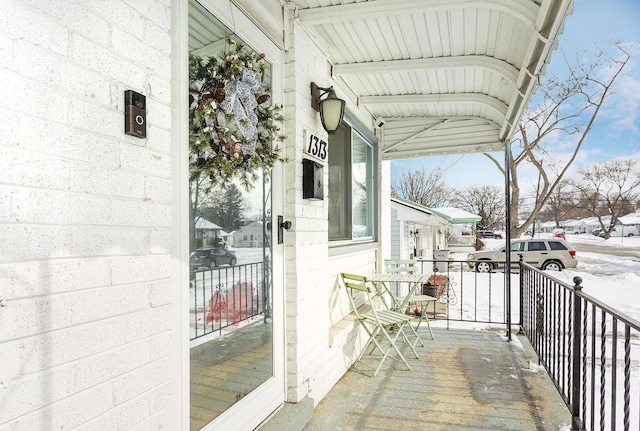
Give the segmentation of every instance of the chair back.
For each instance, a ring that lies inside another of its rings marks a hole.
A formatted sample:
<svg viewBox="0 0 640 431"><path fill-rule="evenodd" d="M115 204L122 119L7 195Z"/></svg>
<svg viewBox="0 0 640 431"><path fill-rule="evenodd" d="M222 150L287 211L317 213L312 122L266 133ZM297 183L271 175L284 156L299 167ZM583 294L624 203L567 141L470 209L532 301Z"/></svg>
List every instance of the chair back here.
<svg viewBox="0 0 640 431"><path fill-rule="evenodd" d="M358 305L356 302L356 295L359 291L362 293L371 307L371 299L372 291L365 276L346 273L340 273L340 277L344 286L347 291L347 295L349 299L352 310L358 318L361 318Z"/></svg>
<svg viewBox="0 0 640 431"><path fill-rule="evenodd" d="M410 260L384 260L385 272L390 273L410 273L419 272L418 264L417 261L408 259Z"/></svg>

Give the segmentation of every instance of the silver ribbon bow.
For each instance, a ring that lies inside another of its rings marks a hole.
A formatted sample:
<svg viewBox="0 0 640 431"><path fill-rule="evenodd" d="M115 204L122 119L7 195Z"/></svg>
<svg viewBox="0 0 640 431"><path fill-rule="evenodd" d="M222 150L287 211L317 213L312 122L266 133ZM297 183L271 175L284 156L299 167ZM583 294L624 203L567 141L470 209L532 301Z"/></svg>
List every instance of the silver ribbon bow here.
<svg viewBox="0 0 640 431"><path fill-rule="evenodd" d="M235 123L245 139L240 145L244 154L253 155L255 152L256 145L258 138L258 128L257 130L258 117L254 111L258 104L254 95L259 91L261 84L261 78L259 73L245 67L242 73L235 82L230 80L225 86L225 99L219 106L227 113L233 112L235 118Z"/></svg>

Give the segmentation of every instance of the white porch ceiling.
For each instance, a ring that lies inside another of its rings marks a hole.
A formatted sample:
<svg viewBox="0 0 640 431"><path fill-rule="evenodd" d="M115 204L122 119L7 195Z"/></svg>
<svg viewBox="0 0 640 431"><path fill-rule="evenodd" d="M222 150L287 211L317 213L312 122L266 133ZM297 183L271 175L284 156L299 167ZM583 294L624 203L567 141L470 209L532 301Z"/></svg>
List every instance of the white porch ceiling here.
<svg viewBox="0 0 640 431"><path fill-rule="evenodd" d="M514 132L561 32L566 18L573 8L572 0L294 0L286 2L295 6L296 18L326 54L339 90L349 95L374 118L381 118L386 122L380 131L382 157L387 160L412 157L501 150Z"/></svg>

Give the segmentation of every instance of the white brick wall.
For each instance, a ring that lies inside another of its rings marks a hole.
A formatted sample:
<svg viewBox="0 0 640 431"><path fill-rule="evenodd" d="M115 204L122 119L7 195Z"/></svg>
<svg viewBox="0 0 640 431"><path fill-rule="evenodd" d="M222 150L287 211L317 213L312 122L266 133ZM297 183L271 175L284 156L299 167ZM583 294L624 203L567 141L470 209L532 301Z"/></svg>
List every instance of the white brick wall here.
<svg viewBox="0 0 640 431"><path fill-rule="evenodd" d="M135 430L168 429L172 422L170 405L170 269L172 185L171 170L171 75L170 0L113 0L109 1L3 0L0 4L0 217L0 296L7 299L7 306L0 309L0 431L49 429L86 430L122 429ZM336 316L329 307L335 295L335 274L340 270L375 266L376 250L365 251L353 259L330 259L327 245L328 201L302 200L302 158L305 133L324 134L318 115L309 105L309 82L325 86L332 84L327 61L311 40L294 25L284 70L287 144L284 153L291 160L285 167L285 217L294 223L285 240L286 286L287 400L297 401L308 395L319 401L350 365L344 358L353 354L348 344L330 344L330 329ZM147 95L147 140L123 135L124 92L129 88Z"/></svg>
<svg viewBox="0 0 640 431"><path fill-rule="evenodd" d="M285 243L286 275L286 298L287 398L289 402L297 402L314 391L312 385L316 378L320 360L328 345L328 315L325 308L328 303L328 292L326 288L326 269L328 260L327 237L327 200L315 201L302 199L302 176L303 136L310 131L324 133L317 114L309 106L309 85L311 81L323 82L329 77L318 72L324 70L319 51L303 32L296 32L291 39L294 45L287 51L284 70L285 76L285 116L288 120L285 125L289 138L285 152L290 161L285 167L285 216L293 221L293 228L287 234Z"/></svg>
<svg viewBox="0 0 640 431"><path fill-rule="evenodd" d="M0 430L24 430L169 429L170 374L169 339L171 216L171 161L170 156L171 49L169 0L99 1L3 0L0 8L0 126L3 132L0 147L0 296L8 300L0 314ZM124 91L130 88L147 95L148 137L143 140L124 135Z"/></svg>
<svg viewBox="0 0 640 431"><path fill-rule="evenodd" d="M285 124L289 138L286 154L290 161L285 168L285 197L287 218L293 221L293 229L286 234L285 246L286 263L287 369L287 400L294 403L309 395L318 403L350 366L350 362L344 358L353 356L353 352L344 352L345 346L337 344L330 346L330 332L335 320L339 320L350 310L337 298L341 293L336 287L336 276L339 271L357 270L369 272L375 269L376 250L372 249L342 258L330 258L328 243L328 169L324 169L325 199L320 201L302 199L302 165L304 137L311 133L327 137L320 122L319 114L310 107L309 93L311 81L323 87L333 85L326 59L307 35L294 25L285 61L285 116L289 121ZM339 341L353 344L355 340L346 338ZM357 108L353 105L348 105L352 113Z"/></svg>

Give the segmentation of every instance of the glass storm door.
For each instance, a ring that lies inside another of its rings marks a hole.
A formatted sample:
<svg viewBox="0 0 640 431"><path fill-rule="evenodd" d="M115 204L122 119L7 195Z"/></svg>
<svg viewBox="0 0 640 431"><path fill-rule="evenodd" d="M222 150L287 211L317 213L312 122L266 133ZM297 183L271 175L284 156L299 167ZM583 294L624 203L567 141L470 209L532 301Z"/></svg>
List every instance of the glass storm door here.
<svg viewBox="0 0 640 431"><path fill-rule="evenodd" d="M252 429L284 401L284 373L282 309L279 305L283 288L274 289L274 276L282 264L281 252L274 249L271 226L274 203L274 173L245 163L255 151L250 142L252 112L257 112L256 100L266 106L274 103L273 97L265 101L257 96L271 93L280 53L261 40L255 29L250 36L236 34L213 15L221 6L190 0L189 5L189 125L190 279L189 289L190 373L190 430L211 429ZM241 73L237 79L229 80L227 73L239 67ZM237 28L241 15L236 10L232 25ZM264 53L265 47L273 52L274 58ZM242 29L252 29L248 20ZM263 59L264 69L259 66L259 59ZM225 10L231 12L232 6L227 4Z"/></svg>

